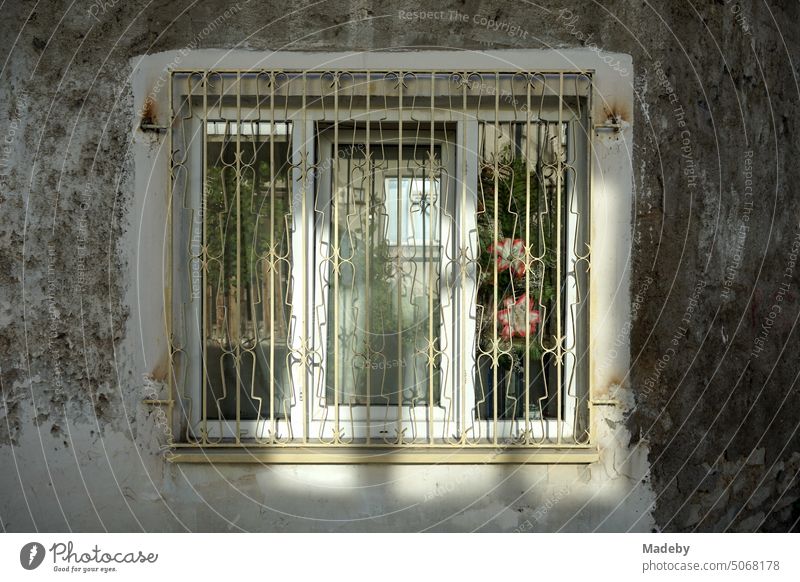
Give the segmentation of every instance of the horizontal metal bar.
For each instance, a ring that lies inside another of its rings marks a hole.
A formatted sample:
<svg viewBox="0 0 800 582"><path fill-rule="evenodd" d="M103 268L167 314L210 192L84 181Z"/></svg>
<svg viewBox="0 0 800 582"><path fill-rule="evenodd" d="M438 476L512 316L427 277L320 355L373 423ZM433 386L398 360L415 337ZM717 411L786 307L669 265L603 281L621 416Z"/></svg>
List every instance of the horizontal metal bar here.
<svg viewBox="0 0 800 582"><path fill-rule="evenodd" d="M304 450L322 448L326 450L357 450L367 445L361 443L342 445L335 445L314 441L307 445L303 445L297 442L290 441L268 444L255 441L248 441L241 443L230 441L211 442L205 443L191 441L189 442L177 442L170 446L176 449L191 449L195 450L204 448L213 449L246 448L251 450L266 449L287 449ZM458 446L436 442L432 443L424 442L401 445L377 443L368 447L378 449L401 449L406 451L435 449L452 451L458 448L471 449L494 449L501 448L511 450L545 450L552 449L555 445L551 443L529 444L500 442L496 444L488 442L476 442ZM563 442L556 447L560 450L574 449L587 450L592 448L590 444Z"/></svg>
<svg viewBox="0 0 800 582"><path fill-rule="evenodd" d="M299 74L306 73L323 74L329 72L345 72L361 74L394 73L397 69L382 68L378 69L358 69L331 64L319 69L310 68L303 69L287 68L239 69L214 68L210 69L203 68L187 69L182 68L176 69L166 69L170 74L195 74L207 72L225 74L259 74L271 72L289 74ZM429 68L421 72L413 71L417 77L433 74L439 74L459 72L480 73L488 73L502 75L514 75L524 72L539 74L592 75L597 71L593 69L523 69L499 71L490 67L468 67L458 71L450 67L447 68Z"/></svg>
<svg viewBox="0 0 800 582"><path fill-rule="evenodd" d="M598 461L600 455L596 449L564 449L514 450L502 449L498 446L484 450L441 448L408 451L400 447L367 447L350 450L334 450L330 447L288 448L239 448L223 451L207 447L191 451L184 449L169 455L168 460L178 463L208 463L212 464L249 463L274 464L470 464L589 464Z"/></svg>

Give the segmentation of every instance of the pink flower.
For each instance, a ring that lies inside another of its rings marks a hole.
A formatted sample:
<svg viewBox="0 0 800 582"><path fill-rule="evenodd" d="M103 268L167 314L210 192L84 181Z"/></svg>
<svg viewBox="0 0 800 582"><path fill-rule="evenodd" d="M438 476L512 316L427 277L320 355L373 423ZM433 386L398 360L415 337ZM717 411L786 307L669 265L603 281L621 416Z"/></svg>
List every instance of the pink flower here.
<svg viewBox="0 0 800 582"><path fill-rule="evenodd" d="M521 296L515 301L513 297L508 297L503 300L503 305L505 308L497 312L497 318L502 327L500 333L502 339L510 340L513 337L525 337L528 335L535 335L537 326L540 319L538 310L534 308L535 303L525 296ZM526 330L526 323L529 324Z"/></svg>
<svg viewBox="0 0 800 582"><path fill-rule="evenodd" d="M524 276L525 270L524 253L525 255L524 243L522 239L516 239L506 238L501 241L491 244L488 249L488 252L497 255L498 272L508 269L517 277Z"/></svg>

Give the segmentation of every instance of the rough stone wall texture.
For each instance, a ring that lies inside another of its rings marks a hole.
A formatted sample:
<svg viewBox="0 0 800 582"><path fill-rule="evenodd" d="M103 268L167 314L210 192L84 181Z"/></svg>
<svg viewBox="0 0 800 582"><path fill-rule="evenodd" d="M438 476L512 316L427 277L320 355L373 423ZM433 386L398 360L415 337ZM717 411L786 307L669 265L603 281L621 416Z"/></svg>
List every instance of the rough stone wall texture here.
<svg viewBox="0 0 800 582"><path fill-rule="evenodd" d="M638 401L626 421L632 435L650 446L651 484L656 493L655 527L667 530L785 530L796 527L800 512L796 366L799 270L795 266L799 198L792 192L798 181L798 29L800 5L793 2L628 2L581 3L497 1L404 3L369 1L298 3L79 0L75 3L18 1L0 8L2 132L0 359L3 403L0 431L7 513L27 505L30 522L0 515L4 528L87 529L218 529L255 528L252 516L222 517L209 508L179 507L169 488L191 484L198 496L212 496L216 481L201 469L152 466L175 472L167 487L129 488L122 483L159 477L137 474L129 455L157 456L157 448L139 433L153 414L141 406L135 368L117 348L137 307L127 304L121 285L129 271L119 241L128 224L132 163L128 154L135 119L128 80L131 56L186 47L305 50L444 48L460 49L593 47L633 55L638 98L635 110L616 113L635 117L634 159L636 199L634 209L632 367L624 381L632 386ZM363 472L364 498L342 500L364 516L381 505L368 486L388 477L389 468ZM400 10L458 11L469 20L398 18ZM451 527L475 529L503 508L486 506L481 514L450 522ZM230 478L230 486L245 490L253 476L241 471ZM493 28L474 21L477 14L519 28ZM271 527L303 528L287 516L275 515ZM49 462L25 464L25 453L32 450ZM502 481L511 490L530 486L523 480ZM97 459L107 450L117 451L109 464ZM420 518L406 529L431 526ZM556 466L553 473L581 470Z"/></svg>

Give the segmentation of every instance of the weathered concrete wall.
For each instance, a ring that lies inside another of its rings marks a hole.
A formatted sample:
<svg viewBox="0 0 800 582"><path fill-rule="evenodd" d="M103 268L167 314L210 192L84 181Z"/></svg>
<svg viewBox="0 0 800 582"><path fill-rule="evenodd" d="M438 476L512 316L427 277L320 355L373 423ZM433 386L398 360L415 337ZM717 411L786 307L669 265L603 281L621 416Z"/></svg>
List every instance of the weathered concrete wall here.
<svg viewBox="0 0 800 582"><path fill-rule="evenodd" d="M794 241L798 234L797 202L790 193L798 167L791 163L797 119L797 32L785 25L798 19L798 6L746 6L724 1L698 7L621 2L575 6L566 3L468 2L435 3L343 2L265 6L254 3L108 1L34 7L34 1L14 4L0 21L2 43L2 184L0 344L3 408L0 412L0 518L5 529L226 530L604 529L786 530L798 520L798 442L794 328L798 315ZM636 397L636 405L603 423L615 438L631 440L627 462L611 459L589 467L327 467L240 467L178 466L164 463L158 449L162 437L152 411L141 405L145 375L164 364L141 361L141 310L132 288L147 284L154 266L138 264L128 246L142 212L134 184L134 142L140 139L129 77L132 57L168 50L214 48L305 50L437 48L562 48L583 46L632 55L639 103L621 116L634 118L635 191L630 374L620 380ZM423 19L412 10L438 11Z"/></svg>

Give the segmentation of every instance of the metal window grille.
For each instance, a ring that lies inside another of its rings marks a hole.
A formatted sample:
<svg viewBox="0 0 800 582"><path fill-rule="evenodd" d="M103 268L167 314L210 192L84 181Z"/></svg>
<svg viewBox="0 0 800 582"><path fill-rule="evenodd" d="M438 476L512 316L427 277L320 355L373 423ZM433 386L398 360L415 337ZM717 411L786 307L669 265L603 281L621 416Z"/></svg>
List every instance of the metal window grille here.
<svg viewBox="0 0 800 582"><path fill-rule="evenodd" d="M341 452L359 450L451 455L454 451L559 449L584 450L592 446L589 397L588 336L590 72L314 71L173 71L170 87L170 256L166 318L170 340L170 386L166 402L177 450L233 449Z"/></svg>

